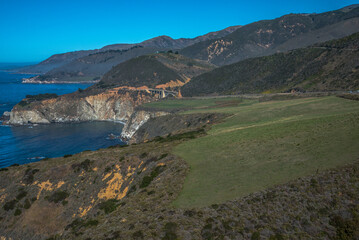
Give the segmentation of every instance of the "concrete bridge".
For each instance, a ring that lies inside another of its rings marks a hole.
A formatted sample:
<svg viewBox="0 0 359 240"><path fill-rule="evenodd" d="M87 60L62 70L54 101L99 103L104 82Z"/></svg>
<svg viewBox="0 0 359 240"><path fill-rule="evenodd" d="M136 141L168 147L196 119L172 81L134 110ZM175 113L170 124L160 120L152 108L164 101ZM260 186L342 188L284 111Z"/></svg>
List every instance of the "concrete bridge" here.
<svg viewBox="0 0 359 240"><path fill-rule="evenodd" d="M147 91L153 94L159 94L160 98L166 98L166 97L171 95L175 97L178 97L179 96L179 92L165 90L163 89L147 89Z"/></svg>

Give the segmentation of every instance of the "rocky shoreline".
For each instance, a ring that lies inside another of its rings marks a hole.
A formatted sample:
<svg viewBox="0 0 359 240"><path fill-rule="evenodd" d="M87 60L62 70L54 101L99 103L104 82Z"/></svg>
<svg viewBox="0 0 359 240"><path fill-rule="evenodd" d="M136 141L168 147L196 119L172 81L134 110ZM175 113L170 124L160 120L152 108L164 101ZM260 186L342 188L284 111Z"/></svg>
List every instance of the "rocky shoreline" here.
<svg viewBox="0 0 359 240"><path fill-rule="evenodd" d="M23 78L22 81L23 84L71 84L88 83L92 83L94 84L99 82L99 80L89 81L58 81L57 79L49 80L38 80L39 76L39 75L34 77L28 78Z"/></svg>
<svg viewBox="0 0 359 240"><path fill-rule="evenodd" d="M78 92L48 99L40 100L25 99L19 103L9 112L4 113L2 119L4 125L18 125L64 123L96 121L109 121L120 122L125 124L120 138L125 142L128 142L139 128L150 119L169 114L169 112L153 110L145 110L137 109L137 107L145 103L157 100L159 96L143 91L120 89L110 89L98 93L84 94Z"/></svg>

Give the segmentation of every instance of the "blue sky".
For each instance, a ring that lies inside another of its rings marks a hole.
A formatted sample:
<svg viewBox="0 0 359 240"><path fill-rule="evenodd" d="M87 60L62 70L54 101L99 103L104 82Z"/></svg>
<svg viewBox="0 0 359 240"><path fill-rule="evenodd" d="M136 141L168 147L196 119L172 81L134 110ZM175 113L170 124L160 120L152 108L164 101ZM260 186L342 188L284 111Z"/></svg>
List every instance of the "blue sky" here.
<svg viewBox="0 0 359 240"><path fill-rule="evenodd" d="M187 37L193 37L234 25L242 25L264 19L272 19L288 13L303 13L324 12L340 8L358 2L347 0L307 0L295 1L289 0L259 1L223 0L219 1L205 0L196 1L192 0L170 1L151 0L143 1L129 0L125 1L119 0L84 1L77 0L0 0L0 62L33 62L43 60L55 53L60 53L69 51L99 48L108 44L140 42L147 39L161 35L167 35L174 38Z"/></svg>

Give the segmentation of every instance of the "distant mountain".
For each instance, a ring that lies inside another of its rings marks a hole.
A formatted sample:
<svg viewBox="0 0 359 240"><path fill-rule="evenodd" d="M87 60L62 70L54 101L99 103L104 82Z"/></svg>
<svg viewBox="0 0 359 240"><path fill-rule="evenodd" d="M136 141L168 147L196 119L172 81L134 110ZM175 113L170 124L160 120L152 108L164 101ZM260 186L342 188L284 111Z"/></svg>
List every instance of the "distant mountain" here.
<svg viewBox="0 0 359 240"><path fill-rule="evenodd" d="M29 66L22 68L18 69L19 74L20 73L24 73L41 74L45 73L55 68L60 67L74 60L75 59L89 55L89 54L97 52L98 50L86 50L82 51L78 51L70 52L59 54L52 55L51 57L35 65Z"/></svg>
<svg viewBox="0 0 359 240"><path fill-rule="evenodd" d="M232 26L222 30L208 33L204 35L193 38L186 38L174 39L170 37L165 35L153 38L142 42L137 44L131 44L127 45L128 48L132 47L136 45L140 45L144 47L150 47L162 49L180 49L191 45L195 43L207 40L219 38L223 37L231 33L242 26ZM102 51L107 50L115 50L124 49L124 44L115 44L106 46L101 49Z"/></svg>
<svg viewBox="0 0 359 240"><path fill-rule="evenodd" d="M344 37L359 31L359 5L352 5L339 10L318 14L289 14L273 20L264 20L246 25L227 35L221 38L204 41L194 44L181 50L180 53L191 58L195 58L207 61L217 65L225 65L233 63L249 58L270 55L278 52L282 52L311 45L316 43Z"/></svg>
<svg viewBox="0 0 359 240"><path fill-rule="evenodd" d="M38 64L35 62L14 62L12 63L0 62L0 70L8 70L12 71L14 68L14 72L15 71L21 67L23 67Z"/></svg>
<svg viewBox="0 0 359 240"><path fill-rule="evenodd" d="M306 91L324 91L347 90L359 90L359 33L357 33L341 39L329 41L324 43L305 48L294 50L284 53L280 53L269 56L254 58L241 61L237 63L221 67L207 73L201 75L194 78L181 89L183 96L230 94L273 92Z"/></svg>
<svg viewBox="0 0 359 240"><path fill-rule="evenodd" d="M25 68L20 69L20 72L46 74L38 79L45 81L68 81L85 80L87 81L97 79L114 66L131 58L159 51L163 51L179 49L201 41L223 37L241 27L242 26L233 26L216 32L212 32L195 38L187 38L173 39L167 36L160 36L135 44L119 44L109 45L97 50L78 51L54 55L39 64Z"/></svg>

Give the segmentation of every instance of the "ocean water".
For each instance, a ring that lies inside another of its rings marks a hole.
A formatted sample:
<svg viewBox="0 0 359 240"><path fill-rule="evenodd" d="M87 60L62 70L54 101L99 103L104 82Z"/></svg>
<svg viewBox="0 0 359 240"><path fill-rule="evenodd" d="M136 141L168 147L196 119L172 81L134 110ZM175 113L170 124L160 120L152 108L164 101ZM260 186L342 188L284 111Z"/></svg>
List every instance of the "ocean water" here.
<svg viewBox="0 0 359 240"><path fill-rule="evenodd" d="M109 134L120 135L123 125L119 123L109 122L88 122L86 123L56 124L29 126L8 126L0 125L0 168L16 164L23 164L40 160L46 157L58 157L67 154L72 154L87 150L94 150L117 144L124 144L118 139L113 139L109 138ZM55 93L59 95L73 92L80 88L84 89L92 84L21 84L22 78L33 76L22 74L13 74L0 71L0 116L5 111L10 111L14 105L23 99L27 94L34 95L44 93Z"/></svg>

